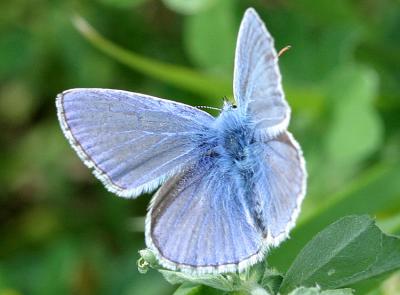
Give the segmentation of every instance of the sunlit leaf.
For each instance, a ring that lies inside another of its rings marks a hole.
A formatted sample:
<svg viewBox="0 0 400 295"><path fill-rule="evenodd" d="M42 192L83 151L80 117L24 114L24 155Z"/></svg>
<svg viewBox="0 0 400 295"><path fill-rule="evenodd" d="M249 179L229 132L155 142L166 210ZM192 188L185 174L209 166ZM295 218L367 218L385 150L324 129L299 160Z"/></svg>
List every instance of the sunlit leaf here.
<svg viewBox="0 0 400 295"><path fill-rule="evenodd" d="M156 61L127 50L113 43L102 36L96 31L82 18L76 17L73 23L83 36L97 48L114 59L141 73L175 86L179 88L203 95L206 99L215 104L216 97L230 96L232 92L232 79L227 79L218 75L204 74L194 70L180 66L172 65ZM291 106L294 112L301 110L304 113L315 117L323 108L325 102L320 89L316 88L305 88L299 87L293 88L285 87L286 93Z"/></svg>
<svg viewBox="0 0 400 295"><path fill-rule="evenodd" d="M395 273L384 282L381 287L383 295L386 295L399 294L400 290L400 273L399 271Z"/></svg>
<svg viewBox="0 0 400 295"><path fill-rule="evenodd" d="M238 28L234 20L234 2L230 0L220 0L212 8L200 13L186 17L185 22L184 39L187 51L192 60L200 67L210 71L218 72L224 74L228 77L232 77L235 45L237 32Z"/></svg>
<svg viewBox="0 0 400 295"><path fill-rule="evenodd" d="M174 295L222 295L226 294L225 292L205 286L206 285L201 285L189 283L185 283L180 286L177 289L173 294Z"/></svg>
<svg viewBox="0 0 400 295"><path fill-rule="evenodd" d="M198 285L189 283L184 283L175 291L173 295L196 295L201 294L202 285Z"/></svg>
<svg viewBox="0 0 400 295"><path fill-rule="evenodd" d="M322 148L314 152L308 159L310 175L318 175L317 181L311 181L316 178L311 177L310 191L319 194L337 190L353 176L360 167L360 163L379 149L382 143L383 135L383 125L378 112L375 108L378 90L378 75L373 69L355 64L337 67L331 76L325 83L325 90L327 94L325 119L328 123L320 137L320 144Z"/></svg>
<svg viewBox="0 0 400 295"><path fill-rule="evenodd" d="M395 214L386 218L384 218L380 220L378 220L378 225L383 231L388 232L395 234L396 234L400 233L400 214L398 213L396 214Z"/></svg>
<svg viewBox="0 0 400 295"><path fill-rule="evenodd" d="M74 20L74 24L81 34L98 48L115 59L128 66L152 77L166 82L183 89L196 92L204 95L208 98L221 96L221 94L232 92L230 85L228 82L199 73L186 68L159 62L146 58L120 47L105 39L99 34L83 19L77 16Z"/></svg>
<svg viewBox="0 0 400 295"><path fill-rule="evenodd" d="M377 149L382 141L382 124L373 104L378 92L378 83L376 74L373 70L360 66L355 65L343 68L336 72L329 86L333 112L331 127L327 134L327 152L332 162L339 166L344 164L347 166L357 162L363 159Z"/></svg>
<svg viewBox="0 0 400 295"><path fill-rule="evenodd" d="M169 8L179 13L186 14L193 14L201 12L208 9L214 5L217 2L221 0L163 0L164 4Z"/></svg>

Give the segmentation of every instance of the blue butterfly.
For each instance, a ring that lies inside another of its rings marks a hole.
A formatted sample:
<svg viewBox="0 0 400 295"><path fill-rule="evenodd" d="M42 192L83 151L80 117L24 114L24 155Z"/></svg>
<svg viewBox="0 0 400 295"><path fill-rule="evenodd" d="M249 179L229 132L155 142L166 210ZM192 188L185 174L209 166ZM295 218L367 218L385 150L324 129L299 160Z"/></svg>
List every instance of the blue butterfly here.
<svg viewBox="0 0 400 295"><path fill-rule="evenodd" d="M221 114L216 118L201 110L187 105L142 94L110 89L72 89L59 94L56 101L59 119L63 132L79 156L108 190L122 197L133 198L155 189L162 184L151 201L146 220L146 243L164 267L174 270L197 274L241 271L263 259L268 248L276 246L287 237L289 232L295 224L305 192L306 184L305 163L299 146L287 129L290 117L290 109L284 97L278 65L278 56L275 50L273 39L253 8L246 11L240 26L236 51L234 75L234 95L237 107L225 101Z"/></svg>

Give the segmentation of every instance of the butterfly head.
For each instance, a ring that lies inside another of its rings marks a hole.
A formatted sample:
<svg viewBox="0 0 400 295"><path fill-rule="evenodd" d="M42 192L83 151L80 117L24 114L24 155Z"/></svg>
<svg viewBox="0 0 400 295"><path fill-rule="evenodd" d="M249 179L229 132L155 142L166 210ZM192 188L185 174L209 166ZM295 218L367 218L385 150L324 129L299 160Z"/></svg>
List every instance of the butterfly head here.
<svg viewBox="0 0 400 295"><path fill-rule="evenodd" d="M227 111L237 109L237 105L232 103L232 101L231 103L225 95L223 98L223 111Z"/></svg>

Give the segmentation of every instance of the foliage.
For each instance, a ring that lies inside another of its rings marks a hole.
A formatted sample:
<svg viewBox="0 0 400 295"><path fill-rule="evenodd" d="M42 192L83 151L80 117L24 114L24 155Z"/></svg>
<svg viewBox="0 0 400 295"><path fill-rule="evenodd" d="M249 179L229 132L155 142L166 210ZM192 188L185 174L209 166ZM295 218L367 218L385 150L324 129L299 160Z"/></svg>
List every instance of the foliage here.
<svg viewBox="0 0 400 295"><path fill-rule="evenodd" d="M400 287L396 276L390 277L382 273L394 268L396 239L380 233L373 223L362 216L364 233L356 239L367 238L371 232L383 241L380 247L372 247L364 252L371 254L357 266L369 268L353 274L352 281L343 282L337 270L332 275L339 284L331 286L316 272L303 280L293 275L309 247L321 240L321 235L339 222L346 222L351 214L368 214L375 217L377 224L391 234L400 234L400 83L400 36L397 31L400 24L398 2L387 0L357 1L345 0L335 1L187 0L156 0L34 1L19 0L0 2L0 119L2 130L0 137L0 185L0 294L173 294L173 289L156 270L143 275L136 270L137 250L144 247L141 218L145 214L149 196L130 201L111 196L87 171L62 136L55 114L54 99L57 93L72 87L99 87L132 90L198 105L220 106L222 96L231 96L233 52L237 29L245 7L254 6L268 26L279 49L289 44L293 46L280 60L285 91L292 109L291 130L303 147L309 173L309 188L299 221L289 240L268 254L268 264L278 270L263 266L250 281L258 283L247 287L254 292L276 292L276 286L281 284L280 273L286 275L282 286L294 294L330 294L324 288L341 288L348 285L359 294L387 295ZM176 292L180 294L213 294L213 287L185 282ZM349 243L342 251L350 251L356 244ZM309 287L292 290L299 283ZM343 261L335 259L329 262L341 265ZM312 283L320 279L320 290ZM354 256L361 260L362 251ZM360 281L373 276L368 283ZM349 289L338 291L349 295Z"/></svg>
<svg viewBox="0 0 400 295"><path fill-rule="evenodd" d="M144 250L140 252L142 259L150 266L158 270L170 284L184 284L178 290L179 294L205 294L199 286L203 285L230 293L241 292L245 294L294 294L298 295L315 294L352 294L352 289L339 289L351 286L357 283L375 278L400 269L400 237L386 235L376 226L374 221L366 216L347 216L332 224L316 235L299 253L288 270L284 275L271 268L266 262L257 264L244 273L221 274L215 275L192 275L163 269L156 261L150 250ZM138 267L143 270L143 265Z"/></svg>

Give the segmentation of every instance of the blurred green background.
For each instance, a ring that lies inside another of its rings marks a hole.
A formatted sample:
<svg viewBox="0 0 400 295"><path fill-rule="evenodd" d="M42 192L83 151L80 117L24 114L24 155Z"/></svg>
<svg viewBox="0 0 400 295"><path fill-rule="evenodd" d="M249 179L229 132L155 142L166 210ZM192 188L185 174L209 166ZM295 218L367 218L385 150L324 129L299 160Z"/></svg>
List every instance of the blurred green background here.
<svg viewBox="0 0 400 295"><path fill-rule="evenodd" d="M143 196L135 200L125 200L108 193L80 161L63 136L56 117L55 95L63 90L78 87L96 87L132 90L196 105L221 106L223 96L231 96L231 86L234 50L238 27L245 8L254 6L275 38L277 50L289 44L293 47L280 58L284 87L293 110L290 128L303 147L309 172L309 189L300 219L291 239L271 254L270 263L284 271L307 240L324 226L344 215L355 213L367 213L377 218L379 224L386 232L400 233L400 2L387 0L344 1L236 0L72 0L17 0L0 2L0 260L0 295L39 294L171 294L176 287L168 285L156 271L141 276L136 269L137 251L144 247L143 219L150 196ZM398 274L379 286L377 282L359 292L379 294L400 294ZM85 20L103 36L98 35L86 24Z"/></svg>

